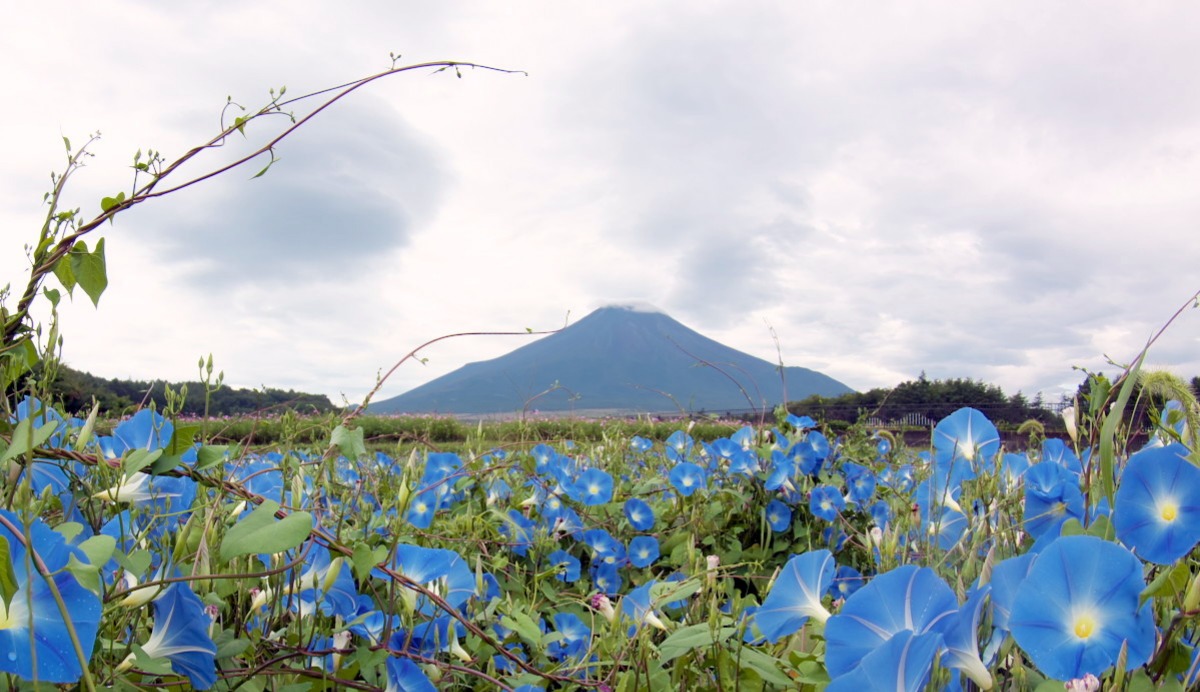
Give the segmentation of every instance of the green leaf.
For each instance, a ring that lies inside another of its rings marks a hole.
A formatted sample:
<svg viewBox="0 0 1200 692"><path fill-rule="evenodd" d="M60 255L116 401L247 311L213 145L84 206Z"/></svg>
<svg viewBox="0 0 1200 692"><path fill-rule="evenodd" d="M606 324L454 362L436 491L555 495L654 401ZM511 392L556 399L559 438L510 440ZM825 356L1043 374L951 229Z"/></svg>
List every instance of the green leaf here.
<svg viewBox="0 0 1200 692"><path fill-rule="evenodd" d="M100 205L103 212L107 212L124 202L126 198L125 192L120 192L114 197L106 197L102 198Z"/></svg>
<svg viewBox="0 0 1200 692"><path fill-rule="evenodd" d="M1087 534L1108 541L1115 541L1115 529L1108 516L1102 515L1094 519L1091 525L1088 527Z"/></svg>
<svg viewBox="0 0 1200 692"><path fill-rule="evenodd" d="M354 546L351 562L355 574L359 580L364 581L368 579L372 569L386 558L388 551L386 547L380 546L374 549L363 543L360 543Z"/></svg>
<svg viewBox="0 0 1200 692"><path fill-rule="evenodd" d="M152 557L149 551L145 549L140 549L127 554L119 550L114 551L113 557L121 567L127 572L136 575L143 575L149 567L152 561Z"/></svg>
<svg viewBox="0 0 1200 692"><path fill-rule="evenodd" d="M653 604L669 603L687 598L702 589L702 582L698 579L688 579L679 582L663 581L656 582L650 589L650 596Z"/></svg>
<svg viewBox="0 0 1200 692"><path fill-rule="evenodd" d="M231 658L245 652L253 643L250 639L242 638L237 638L228 630L223 630L214 638L214 642L217 646L216 660L221 660Z"/></svg>
<svg viewBox="0 0 1200 692"><path fill-rule="evenodd" d="M149 467L148 472L152 475L163 475L176 468L183 463L183 454L164 454L160 456Z"/></svg>
<svg viewBox="0 0 1200 692"><path fill-rule="evenodd" d="M342 425L338 425L333 431L330 444L338 447L347 459L356 460L367 454L364 441L364 430L360 426L351 430Z"/></svg>
<svg viewBox="0 0 1200 692"><path fill-rule="evenodd" d="M1114 487L1115 441L1117 427L1124 415L1125 409L1132 392L1138 373L1146 355L1144 350L1127 373L1115 403L1105 415L1102 423L1099 443L1100 461L1100 479L1102 491L1112 507L1115 492Z"/></svg>
<svg viewBox="0 0 1200 692"><path fill-rule="evenodd" d="M708 623L704 622L682 628L671 633L659 646L659 660L664 663L672 660L694 649L710 647L715 643L724 641L736 632L736 628L730 627L724 627L720 629L715 637Z"/></svg>
<svg viewBox="0 0 1200 692"><path fill-rule="evenodd" d="M1072 517L1064 522L1061 528L1060 535L1064 537L1081 535L1085 533L1084 528L1078 519Z"/></svg>
<svg viewBox="0 0 1200 692"><path fill-rule="evenodd" d="M220 550L221 559L227 561L240 556L259 553L278 553L297 547L310 535L312 528L312 516L307 512L297 511L280 520L275 518L275 513L281 507L274 501L266 500L248 516L235 524L229 529L221 543Z"/></svg>
<svg viewBox="0 0 1200 692"><path fill-rule="evenodd" d="M52 271L69 294L73 295L73 290L77 283L71 269L71 262L69 254L60 258L55 264Z"/></svg>
<svg viewBox="0 0 1200 692"><path fill-rule="evenodd" d="M501 625L515 632L524 640L532 646L539 646L542 638L542 634L540 629L530 616L521 612L514 611L511 615L506 615L501 617Z"/></svg>
<svg viewBox="0 0 1200 692"><path fill-rule="evenodd" d="M69 253L71 271L78 284L87 294L98 308L98 299L107 287L106 265L104 251L104 238L97 241L95 252L88 253L86 245L82 241L78 241Z"/></svg>
<svg viewBox="0 0 1200 692"><path fill-rule="evenodd" d="M794 688L797 683L778 669L778 660L751 647L742 647L739 657L742 668L749 668L755 671L767 682L784 689Z"/></svg>
<svg viewBox="0 0 1200 692"><path fill-rule="evenodd" d="M1151 597L1158 598L1169 597L1182 592L1186 589L1191 577L1191 573L1187 561L1181 561L1172 568L1162 570L1140 595L1139 606Z"/></svg>
<svg viewBox="0 0 1200 692"><path fill-rule="evenodd" d="M165 453L171 455L182 455L194 446L195 439L201 432L203 428L199 425L180 425L174 428L171 440L166 447Z"/></svg>
<svg viewBox="0 0 1200 692"><path fill-rule="evenodd" d="M54 527L54 531L63 537L65 541L72 542L83 530L83 524L76 522L64 522Z"/></svg>
<svg viewBox="0 0 1200 692"><path fill-rule="evenodd" d="M6 612L10 612L9 608L13 598L19 589L16 579L14 566L12 562L10 546L5 536L0 536L0 596L3 600Z"/></svg>
<svg viewBox="0 0 1200 692"><path fill-rule="evenodd" d="M116 545L116 540L111 536L103 534L98 534L80 543L79 547L86 555L91 565L98 567L102 566L107 563L113 555Z"/></svg>
<svg viewBox="0 0 1200 692"><path fill-rule="evenodd" d="M91 591L98 593L100 592L100 567L95 565L85 563L77 558L76 554L72 553L69 557L67 568L79 583L81 585Z"/></svg>
<svg viewBox="0 0 1200 692"><path fill-rule="evenodd" d="M145 449L134 449L122 460L122 467L126 479L130 478L135 474L155 462L163 453L162 449L149 450Z"/></svg>
<svg viewBox="0 0 1200 692"><path fill-rule="evenodd" d="M58 421L48 421L34 431L33 426L33 419L27 418L17 423L14 428L11 443L0 459L0 464L20 456L31 453L33 449L40 447L53 435L60 425Z"/></svg>
<svg viewBox="0 0 1200 692"><path fill-rule="evenodd" d="M202 445L197 452L197 462L195 466L195 471L204 470L222 464L228 456L230 445Z"/></svg>

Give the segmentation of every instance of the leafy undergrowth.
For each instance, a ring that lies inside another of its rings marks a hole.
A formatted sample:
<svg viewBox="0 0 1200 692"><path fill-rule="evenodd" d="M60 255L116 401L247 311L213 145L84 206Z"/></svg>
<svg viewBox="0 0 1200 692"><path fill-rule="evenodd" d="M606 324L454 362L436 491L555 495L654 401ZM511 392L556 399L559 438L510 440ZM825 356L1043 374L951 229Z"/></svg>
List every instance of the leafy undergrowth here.
<svg viewBox="0 0 1200 692"><path fill-rule="evenodd" d="M613 429L590 441L471 453L415 452L401 459L367 451L363 428L336 427L326 455L290 450L250 454L233 447L191 444L196 430L144 410L101 437L88 422L64 419L30 400L10 426L0 530L1 561L0 666L11 688L36 683L129 689L161 685L230 690L355 689L728 689L1063 689L1185 687L1196 681L1195 622L1200 596L1193 552L1200 535L1200 475L1178 407L1168 408L1150 445L1129 456L1119 455L1121 427L1099 418L1074 425L1075 436L1019 454L1002 449L995 428L978 410L962 409L937 424L931 449L912 451L859 427L831 439L808 419L794 417L703 441L682 429L659 441Z"/></svg>

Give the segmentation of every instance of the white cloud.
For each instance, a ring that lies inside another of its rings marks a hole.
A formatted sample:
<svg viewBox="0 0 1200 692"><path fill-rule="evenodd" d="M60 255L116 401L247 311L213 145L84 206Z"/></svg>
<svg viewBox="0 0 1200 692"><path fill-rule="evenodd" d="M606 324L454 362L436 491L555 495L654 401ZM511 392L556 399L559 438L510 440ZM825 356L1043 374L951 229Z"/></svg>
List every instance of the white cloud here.
<svg viewBox="0 0 1200 692"><path fill-rule="evenodd" d="M453 332L555 328L615 299L638 298L738 349L773 360L772 326L787 364L814 367L863 390L918 375L994 380L1009 392L1055 392L1078 378L1071 365L1105 370L1103 355L1127 361L1192 291L1199 206L1190 182L1200 177L1200 95L1190 88L1200 10L1189 7L1020 3L991 7L932 1L872 6L716 2L483 8L451 2L418 9L377 1L336 8L313 2L170 6L127 0L102 7L28 8L11 19L0 57L10 66L13 106L0 114L0 124L11 134L0 191L0 270L17 284L48 172L62 160L59 137L105 132L70 201L85 208L128 183L128 155L141 146L179 153L211 133L227 94L249 106L282 84L295 95L382 68L391 50L415 61L451 57L528 70L529 77L483 72L403 75L375 84L281 147L278 167L252 183L240 175L134 212L106 230L113 282L97 313L82 301L64 311L68 361L108 376L190 378L197 355L212 351L236 384L294 387L359 397L377 374L425 340ZM427 366L402 367L385 396L528 342L511 337L450 340L429 348ZM1151 360L1189 377L1200 371L1200 324L1189 310L1153 350Z"/></svg>

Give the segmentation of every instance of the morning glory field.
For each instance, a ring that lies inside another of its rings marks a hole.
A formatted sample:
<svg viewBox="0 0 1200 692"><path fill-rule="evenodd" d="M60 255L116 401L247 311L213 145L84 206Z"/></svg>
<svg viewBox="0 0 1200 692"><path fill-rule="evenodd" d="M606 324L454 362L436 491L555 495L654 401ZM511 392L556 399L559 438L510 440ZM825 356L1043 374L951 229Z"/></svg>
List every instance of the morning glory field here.
<svg viewBox="0 0 1200 692"><path fill-rule="evenodd" d="M1110 361L1115 377L1090 372L1056 425L996 422L969 404L921 428L929 444L905 445L905 429L860 419L838 427L789 409L783 393L751 421L713 417L700 422L582 421L595 434L543 437L522 417L502 441L481 422L461 445L383 444L365 434L371 403L390 371L362 402L324 417L280 412L271 444L221 436L225 420L180 415L185 396L206 402L223 384L211 357L200 359L201 391L168 391L165 406L136 406L136 411L67 410L51 387L64 364L59 310L69 301L98 304L109 283L104 237L126 211L230 171L262 175L277 162L275 146L307 120L274 117L283 134L201 174L183 164L244 134L247 123L287 113L293 101L312 98L318 111L374 81L413 70L459 76L471 64L443 62L401 66L396 55L385 72L293 99L280 88L259 110L229 110L216 137L175 159L138 150L125 191L101 198L92 217L66 206L61 195L99 137L65 145L67 160L45 197L46 219L27 247L29 276L0 290L0 494L0 690L308 690L557 690L634 691L1179 690L1200 688L1200 406L1192 389L1175 375L1144 365L1157 336L1128 362ZM816 372L814 381L836 394L849 388ZM1194 293L1163 327L1165 331L1200 299ZM592 320L633 320L609 311Z"/></svg>

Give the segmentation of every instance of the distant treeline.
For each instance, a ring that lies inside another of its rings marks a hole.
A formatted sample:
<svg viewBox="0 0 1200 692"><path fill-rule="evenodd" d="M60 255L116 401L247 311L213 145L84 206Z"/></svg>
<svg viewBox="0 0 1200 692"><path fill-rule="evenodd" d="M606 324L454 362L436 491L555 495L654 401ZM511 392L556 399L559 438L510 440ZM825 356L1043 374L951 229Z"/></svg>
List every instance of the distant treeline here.
<svg viewBox="0 0 1200 692"><path fill-rule="evenodd" d="M159 411L165 409L167 386L178 393L184 383L169 383L163 380L141 381L102 378L64 366L60 367L51 390L69 412L81 412L90 410L94 400L99 402L101 412L110 415L119 415L153 402ZM241 415L269 409L287 408L304 413L323 413L333 410L333 405L326 396L271 388L257 390L223 387L212 393L207 413L214 417ZM181 413L188 416L202 416L205 411L205 389L202 382L187 382L187 394Z"/></svg>
<svg viewBox="0 0 1200 692"><path fill-rule="evenodd" d="M937 421L965 406L976 408L985 414L994 422L1018 425L1033 418L1047 425L1058 425L1057 413L1045 406L1040 396L1030 400L1019 392L1009 397L998 386L966 379L928 380L923 373L917 380L904 382L893 388L880 388L834 397L813 396L800 401L789 403L788 410L795 415L807 415L821 421L841 421L856 422L862 419L876 419L885 423L926 419Z"/></svg>
<svg viewBox="0 0 1200 692"><path fill-rule="evenodd" d="M1082 382L1071 401L1044 402L1040 394L1031 400L1019 393L1007 396L999 386L966 379L928 380L923 373L917 380L904 382L893 388L877 388L862 392L833 397L813 396L787 405L788 410L795 415L807 415L824 423L853 422L872 420L885 424L910 421L919 426L926 421L938 421L965 405L984 412L996 425L1017 426L1029 420L1037 420L1050 429L1062 429L1063 425L1059 413L1063 406L1079 399L1085 406L1090 393L1087 381ZM1161 396L1141 397L1139 383L1131 400L1137 402L1135 415L1141 428L1151 425L1150 416L1161 407L1165 398ZM1186 385L1200 398L1200 377L1194 377Z"/></svg>

